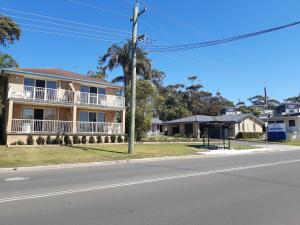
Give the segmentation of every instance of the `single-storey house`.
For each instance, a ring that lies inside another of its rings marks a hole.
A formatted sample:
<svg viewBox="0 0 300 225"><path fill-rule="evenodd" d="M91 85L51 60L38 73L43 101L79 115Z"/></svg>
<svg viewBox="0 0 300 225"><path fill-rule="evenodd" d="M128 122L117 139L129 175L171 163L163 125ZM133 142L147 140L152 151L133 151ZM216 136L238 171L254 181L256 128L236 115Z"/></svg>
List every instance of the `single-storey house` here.
<svg viewBox="0 0 300 225"><path fill-rule="evenodd" d="M195 137L199 138L204 136L202 135L208 136L211 138L220 138L235 137L241 132L248 132L261 133L263 132L264 122L258 118L251 114L237 114L235 115L213 116L200 115L196 115L171 121L165 122L167 126L167 135L172 136L178 134L185 135L191 137Z"/></svg>
<svg viewBox="0 0 300 225"><path fill-rule="evenodd" d="M287 136L288 139L300 139L300 113L295 113L293 114L285 115L272 117L268 118L268 124L272 124L275 123L280 124L284 123Z"/></svg>
<svg viewBox="0 0 300 225"><path fill-rule="evenodd" d="M151 123L151 131L150 129L148 133L149 135L158 134L164 134L166 133L167 127L164 123L164 121L163 121L158 118L152 118Z"/></svg>

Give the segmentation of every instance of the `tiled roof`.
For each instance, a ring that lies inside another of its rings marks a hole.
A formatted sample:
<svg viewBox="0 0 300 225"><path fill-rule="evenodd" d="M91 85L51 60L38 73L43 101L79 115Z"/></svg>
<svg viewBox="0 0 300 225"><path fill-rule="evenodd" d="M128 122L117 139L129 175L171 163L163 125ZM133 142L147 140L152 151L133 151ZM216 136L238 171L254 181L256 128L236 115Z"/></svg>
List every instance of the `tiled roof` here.
<svg viewBox="0 0 300 225"><path fill-rule="evenodd" d="M165 122L163 121L158 118L152 118L151 123L154 124L161 124Z"/></svg>
<svg viewBox="0 0 300 225"><path fill-rule="evenodd" d="M33 75L46 75L59 77L71 80L79 80L85 82L92 82L97 83L106 84L114 86L119 86L108 82L108 81L95 78L70 71L65 70L57 68L19 68L15 69L4 69L4 71L18 72L22 73L23 72L30 73Z"/></svg>
<svg viewBox="0 0 300 225"><path fill-rule="evenodd" d="M236 114L238 115L233 115L215 116L197 115L192 116L175 120L171 121L165 122L167 124L186 123L197 122L201 123L214 122L227 122L238 123L243 121L244 119L249 118L249 117L254 119L263 124L264 122L251 114Z"/></svg>

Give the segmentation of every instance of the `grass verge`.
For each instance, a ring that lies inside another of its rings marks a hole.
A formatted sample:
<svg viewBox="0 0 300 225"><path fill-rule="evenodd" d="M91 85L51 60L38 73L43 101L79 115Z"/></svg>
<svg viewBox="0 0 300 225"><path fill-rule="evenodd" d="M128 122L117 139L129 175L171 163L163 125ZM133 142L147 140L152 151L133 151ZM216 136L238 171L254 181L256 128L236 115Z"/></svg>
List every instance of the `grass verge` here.
<svg viewBox="0 0 300 225"><path fill-rule="evenodd" d="M127 144L106 145L105 144L101 145L70 146L53 146L31 147L13 147L9 148L4 146L0 146L0 168L11 167L29 166L48 165L53 165L69 163L79 163L92 162L105 161L118 160L133 159L155 157L192 155L202 150L196 148L192 145L182 144L138 144L136 145L134 154L130 155L127 154Z"/></svg>

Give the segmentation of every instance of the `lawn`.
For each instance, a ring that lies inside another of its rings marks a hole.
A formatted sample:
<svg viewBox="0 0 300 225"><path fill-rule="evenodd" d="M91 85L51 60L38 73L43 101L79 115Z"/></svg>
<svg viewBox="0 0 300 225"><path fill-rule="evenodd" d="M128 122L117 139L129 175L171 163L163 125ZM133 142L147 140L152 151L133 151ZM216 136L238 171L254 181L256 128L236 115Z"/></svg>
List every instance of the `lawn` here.
<svg viewBox="0 0 300 225"><path fill-rule="evenodd" d="M62 146L24 147L9 147L0 146L0 167L12 167L27 166L48 165L52 165L68 163L73 163L94 162L99 161L120 160L152 157L175 156L190 155L195 154L201 150L192 146L194 145L180 144L136 144L135 153L131 155L127 155L127 145L123 144L107 145L103 144L100 145L70 146L72 147Z"/></svg>
<svg viewBox="0 0 300 225"><path fill-rule="evenodd" d="M279 142L275 142L278 144L282 144L296 146L300 146L300 140L288 140L290 141Z"/></svg>

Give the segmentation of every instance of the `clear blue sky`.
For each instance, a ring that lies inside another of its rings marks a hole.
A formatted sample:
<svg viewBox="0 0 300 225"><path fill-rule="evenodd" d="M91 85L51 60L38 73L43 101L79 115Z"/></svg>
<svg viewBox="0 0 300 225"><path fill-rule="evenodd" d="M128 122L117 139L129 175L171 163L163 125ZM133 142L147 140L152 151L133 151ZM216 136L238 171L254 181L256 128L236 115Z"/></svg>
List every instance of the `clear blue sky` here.
<svg viewBox="0 0 300 225"><path fill-rule="evenodd" d="M183 83L188 84L186 77L192 75L198 75L206 90L213 92L219 91L226 97L234 101L238 99L244 100L251 96L262 93L266 81L270 96L281 100L290 96L299 95L300 79L299 73L300 69L299 57L300 49L299 41L300 33L300 26L287 29L254 38L218 46L177 53L162 53L150 55L155 67L166 72L165 84ZM147 34L153 40L154 44L172 44L212 40L246 33L300 20L300 0L251 0L245 1L231 0L147 0L141 2L141 6L146 5L149 10L141 18L139 32ZM62 68L85 74L89 70L95 70L98 59L112 43L107 41L84 39L61 36L24 30L20 41L7 49L1 49L15 56L21 67L47 67ZM24 1L16 0L4 0L0 2L1 7L90 24L107 27L130 32L131 28L127 15L132 13L132 0L75 0L94 6L94 9L73 3L67 0L28 0ZM75 25L77 28L62 27L19 18L15 18L16 21L27 25L20 25L24 28L76 35L77 33L70 33L38 27L27 26L28 24L62 29L77 32L83 32L94 33L91 37L101 39L104 34L81 30L79 25ZM41 18L0 9L0 13L29 18L50 21L46 18ZM110 75L109 79L121 72L117 70ZM60 21L50 20L55 23L74 25ZM92 27L88 29L97 29Z"/></svg>

